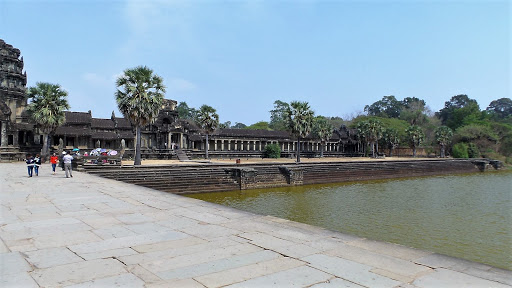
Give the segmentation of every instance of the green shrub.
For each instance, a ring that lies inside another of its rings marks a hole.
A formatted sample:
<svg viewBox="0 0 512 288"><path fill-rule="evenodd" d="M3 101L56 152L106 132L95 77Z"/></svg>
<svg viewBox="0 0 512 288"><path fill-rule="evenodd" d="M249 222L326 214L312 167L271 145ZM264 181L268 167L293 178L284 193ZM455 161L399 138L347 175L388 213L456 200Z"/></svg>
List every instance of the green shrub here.
<svg viewBox="0 0 512 288"><path fill-rule="evenodd" d="M480 153L478 147L473 143L469 143L467 147L468 147L467 149L468 157L471 158L478 158L480 157Z"/></svg>
<svg viewBox="0 0 512 288"><path fill-rule="evenodd" d="M265 152L264 154L266 158L280 158L281 152L281 150L278 144L270 144L266 146L265 147Z"/></svg>
<svg viewBox="0 0 512 288"><path fill-rule="evenodd" d="M455 158L469 158L468 153L468 147L466 143L461 142L456 144L452 147L452 156Z"/></svg>

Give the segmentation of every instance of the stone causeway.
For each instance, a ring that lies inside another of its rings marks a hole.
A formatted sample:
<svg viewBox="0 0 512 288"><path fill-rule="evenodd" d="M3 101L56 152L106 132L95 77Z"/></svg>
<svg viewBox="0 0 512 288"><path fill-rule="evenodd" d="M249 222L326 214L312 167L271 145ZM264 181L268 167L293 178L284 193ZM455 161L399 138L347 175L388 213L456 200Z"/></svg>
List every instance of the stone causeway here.
<svg viewBox="0 0 512 288"><path fill-rule="evenodd" d="M482 264L403 246L375 241L269 216L253 214L206 202L81 172L73 171L73 178L65 178L63 170L51 175L50 165L42 165L39 176L28 177L24 163L1 163L0 168L0 287L316 287L512 287L512 272Z"/></svg>

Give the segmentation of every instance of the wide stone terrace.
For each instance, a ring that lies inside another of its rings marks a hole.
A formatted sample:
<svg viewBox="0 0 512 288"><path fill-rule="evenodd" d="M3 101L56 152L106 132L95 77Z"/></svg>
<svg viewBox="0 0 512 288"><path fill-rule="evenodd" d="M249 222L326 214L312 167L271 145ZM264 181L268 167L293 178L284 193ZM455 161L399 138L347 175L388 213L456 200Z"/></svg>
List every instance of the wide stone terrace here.
<svg viewBox="0 0 512 288"><path fill-rule="evenodd" d="M43 165L40 176L28 178L25 165L19 163L0 164L0 196L1 208L0 229L0 287L234 287L512 287L512 272L476 263L392 244L374 241L268 216L256 215L201 201L74 171L74 178L65 178L62 170L51 176L49 165Z"/></svg>

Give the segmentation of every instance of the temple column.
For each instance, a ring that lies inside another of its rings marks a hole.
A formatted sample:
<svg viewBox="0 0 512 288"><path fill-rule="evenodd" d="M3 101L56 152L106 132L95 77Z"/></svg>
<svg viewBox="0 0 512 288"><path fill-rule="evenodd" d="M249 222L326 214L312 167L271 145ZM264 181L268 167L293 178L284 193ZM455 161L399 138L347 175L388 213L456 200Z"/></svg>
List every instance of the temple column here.
<svg viewBox="0 0 512 288"><path fill-rule="evenodd" d="M7 146L8 142L7 133L7 125L6 121L1 121L0 123L1 127L0 134L1 132L0 145L2 147Z"/></svg>
<svg viewBox="0 0 512 288"><path fill-rule="evenodd" d="M238 151L238 140L234 140L234 150L237 151Z"/></svg>

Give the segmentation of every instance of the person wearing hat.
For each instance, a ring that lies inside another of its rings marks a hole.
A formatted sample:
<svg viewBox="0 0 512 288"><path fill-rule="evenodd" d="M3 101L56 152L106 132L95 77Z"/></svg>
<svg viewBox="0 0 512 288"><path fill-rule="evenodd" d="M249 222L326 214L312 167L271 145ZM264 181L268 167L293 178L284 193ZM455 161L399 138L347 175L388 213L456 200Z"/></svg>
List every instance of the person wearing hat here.
<svg viewBox="0 0 512 288"><path fill-rule="evenodd" d="M68 153L63 157L64 167L66 178L73 177L72 172L72 164L73 156ZM68 177L68 173L69 171L69 175Z"/></svg>

